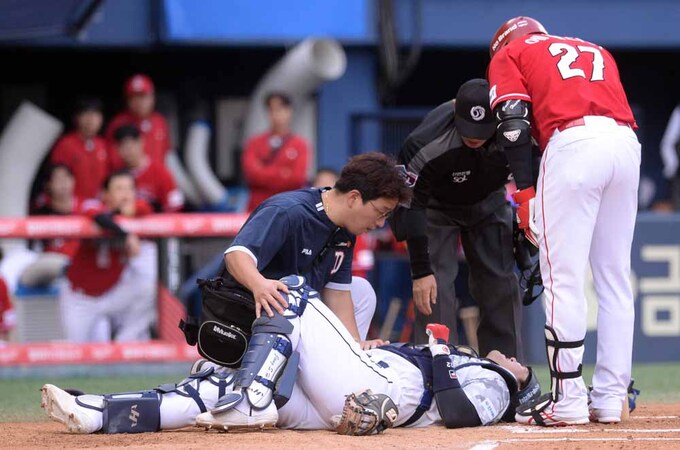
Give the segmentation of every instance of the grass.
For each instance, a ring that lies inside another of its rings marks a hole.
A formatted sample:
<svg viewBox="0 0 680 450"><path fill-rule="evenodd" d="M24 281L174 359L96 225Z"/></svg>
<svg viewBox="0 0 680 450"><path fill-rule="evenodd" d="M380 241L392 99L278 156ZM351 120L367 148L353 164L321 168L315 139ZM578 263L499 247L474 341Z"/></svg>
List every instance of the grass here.
<svg viewBox="0 0 680 450"><path fill-rule="evenodd" d="M179 382L187 373L175 373L162 376L139 376L119 377L32 379L0 380L0 422L36 421L47 419L40 407L40 387L47 382L63 387L77 388L89 393L106 393L136 391L148 389L163 383ZM637 404L660 403L680 403L680 363L665 363L663 364L639 364L634 366L633 373L635 380L635 387L642 391ZM534 367L545 393L549 388L549 373L546 366ZM593 366L584 366L584 376L587 383L592 379Z"/></svg>
<svg viewBox="0 0 680 450"><path fill-rule="evenodd" d="M102 377L98 378L66 378L44 379L26 379L0 380L0 422L36 421L48 418L40 407L40 389L44 383L51 383L63 388L76 388L88 393L107 393L137 391L152 388L163 383L178 382L188 374L171 374L167 376Z"/></svg>

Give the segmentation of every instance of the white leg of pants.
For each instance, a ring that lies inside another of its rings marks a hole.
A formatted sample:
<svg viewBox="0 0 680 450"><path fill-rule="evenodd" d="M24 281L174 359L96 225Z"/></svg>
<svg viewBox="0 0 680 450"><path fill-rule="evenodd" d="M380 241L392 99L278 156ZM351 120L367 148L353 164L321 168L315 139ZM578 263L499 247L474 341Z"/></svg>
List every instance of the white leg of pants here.
<svg viewBox="0 0 680 450"><path fill-rule="evenodd" d="M603 255L604 249L618 248L615 256L623 258L617 269L630 264L630 242L633 233L628 229L635 219L636 196L630 197L630 188L623 192L619 189L626 183L636 190L638 182L631 167L634 161L631 155L631 142L638 143L631 130L604 119L585 122L586 126L568 129L561 133L556 132L551 139L542 160L536 204L536 222L539 229L541 272L545 284L546 324L554 329L560 342L580 341L585 337L587 308L584 291L585 274L592 246L597 249L595 258L601 265L605 258L613 259L615 255ZM563 417L581 417L587 415L587 393L584 381L580 378L563 380L559 383L561 394L553 410ZM556 369L561 372L577 371L582 361L584 347L560 349ZM627 217L622 228L612 229L606 225L620 220L612 213L610 202L615 198L627 205L621 209ZM601 279L604 268L600 265L595 270ZM607 280L620 279L627 276L627 272ZM605 280L600 281L600 291L604 291ZM625 292L625 288L617 287L615 292ZM603 328L617 327L615 323ZM623 327L629 326L626 318ZM630 354L629 349L621 352ZM604 308L614 307L613 303Z"/></svg>
<svg viewBox="0 0 680 450"><path fill-rule="evenodd" d="M640 161L640 146L634 136L625 136L617 146L615 165L615 174L603 193L590 251L590 261L598 303L597 361L593 378L592 406L600 409L619 410L626 395L631 376L634 323L634 298L630 281L631 263L630 258L637 207L637 197Z"/></svg>
<svg viewBox="0 0 680 450"><path fill-rule="evenodd" d="M364 278L353 276L351 286L351 294L354 305L354 309L355 317L360 338L362 341L366 339L369 328L375 312L377 302L376 298L376 294L370 283Z"/></svg>
<svg viewBox="0 0 680 450"><path fill-rule="evenodd" d="M69 282L67 282L62 285L59 299L62 324L63 329L66 340L70 342L79 343L91 342L95 341L100 342L109 340L104 338L104 334L99 332L94 331L101 328L101 320L106 318L101 313L99 309L99 298L90 296L73 290Z"/></svg>

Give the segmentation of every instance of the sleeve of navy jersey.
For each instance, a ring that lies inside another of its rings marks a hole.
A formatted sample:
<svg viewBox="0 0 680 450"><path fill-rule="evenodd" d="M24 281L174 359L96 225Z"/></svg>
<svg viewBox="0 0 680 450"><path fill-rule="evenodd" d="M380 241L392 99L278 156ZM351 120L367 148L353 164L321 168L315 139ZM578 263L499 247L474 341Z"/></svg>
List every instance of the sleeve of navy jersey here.
<svg viewBox="0 0 680 450"><path fill-rule="evenodd" d="M352 243L347 247L334 247L334 264L331 270L331 276L329 280L330 283L346 285L350 285L352 280L352 272L353 252L355 243L355 239L354 237L347 241Z"/></svg>
<svg viewBox="0 0 680 450"><path fill-rule="evenodd" d="M256 264L259 271L265 268L278 252L286 240L288 236L290 225L287 212L282 208L275 206L266 206L255 211L241 229L231 244L227 251L236 247L244 247L251 252L258 262Z"/></svg>

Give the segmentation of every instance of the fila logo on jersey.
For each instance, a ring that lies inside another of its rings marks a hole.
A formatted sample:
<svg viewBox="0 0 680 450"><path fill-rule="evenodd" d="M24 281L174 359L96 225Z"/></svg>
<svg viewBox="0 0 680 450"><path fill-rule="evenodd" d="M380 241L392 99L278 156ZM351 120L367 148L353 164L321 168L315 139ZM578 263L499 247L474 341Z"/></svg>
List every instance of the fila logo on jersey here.
<svg viewBox="0 0 680 450"><path fill-rule="evenodd" d="M503 135L508 141L513 142L517 141L521 133L521 130L517 129L519 130L513 130L505 132L503 132Z"/></svg>
<svg viewBox="0 0 680 450"><path fill-rule="evenodd" d="M304 248L301 253L307 255L307 256L311 256L312 254L312 250L310 249Z"/></svg>
<svg viewBox="0 0 680 450"><path fill-rule="evenodd" d="M238 337L236 335L232 333L227 331L216 325L213 327L213 331L221 335L229 338L233 340L234 340Z"/></svg>
<svg viewBox="0 0 680 450"><path fill-rule="evenodd" d="M140 414L137 410L138 405L134 404L131 408L129 418L130 419L132 423L131 428L137 426L138 422L138 418Z"/></svg>

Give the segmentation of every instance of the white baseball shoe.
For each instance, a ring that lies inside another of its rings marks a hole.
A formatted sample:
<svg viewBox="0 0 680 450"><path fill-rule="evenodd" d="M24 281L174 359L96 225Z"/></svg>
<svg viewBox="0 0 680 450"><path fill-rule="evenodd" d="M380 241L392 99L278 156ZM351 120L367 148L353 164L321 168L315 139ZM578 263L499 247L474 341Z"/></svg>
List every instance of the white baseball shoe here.
<svg viewBox="0 0 680 450"><path fill-rule="evenodd" d="M555 404L552 400L550 394L545 394L535 403L528 405L525 409L516 411L515 419L517 423L528 425L535 425L549 427L580 425L587 424L591 421L588 415L578 416L567 416L554 411Z"/></svg>
<svg viewBox="0 0 680 450"><path fill-rule="evenodd" d="M222 412L209 411L201 414L196 417L196 426L205 428L208 430L212 429L225 431L243 429L257 429L261 430L274 428L278 419L278 412L274 402L262 410L256 410L251 407L246 399L234 407Z"/></svg>
<svg viewBox="0 0 680 450"><path fill-rule="evenodd" d="M604 424L613 424L621 422L621 412L613 409L606 409L594 408L590 407L590 419L592 422L596 422Z"/></svg>
<svg viewBox="0 0 680 450"><path fill-rule="evenodd" d="M41 407L45 409L50 418L65 425L69 432L73 433L86 434L93 433L99 430L100 426L89 411L85 408L80 406L76 403L76 398L67 392L51 384L46 384L41 389Z"/></svg>

